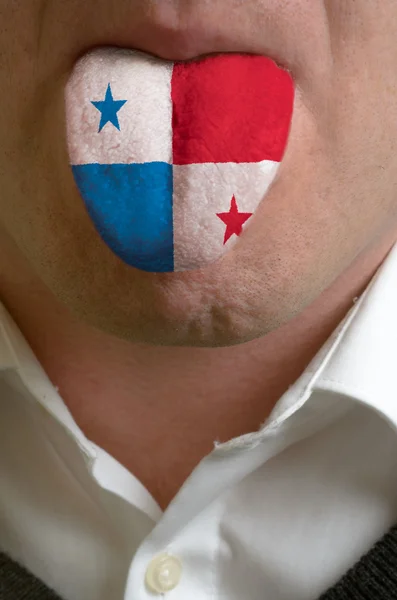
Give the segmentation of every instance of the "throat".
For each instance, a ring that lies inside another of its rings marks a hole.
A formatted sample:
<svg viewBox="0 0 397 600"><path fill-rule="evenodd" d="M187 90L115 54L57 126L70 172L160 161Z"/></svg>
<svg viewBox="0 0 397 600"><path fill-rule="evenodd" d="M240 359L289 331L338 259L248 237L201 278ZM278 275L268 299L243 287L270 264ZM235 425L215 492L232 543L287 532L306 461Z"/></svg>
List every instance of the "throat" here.
<svg viewBox="0 0 397 600"><path fill-rule="evenodd" d="M122 417L116 413L108 418L95 421L88 416L75 413L74 417L86 436L114 458L139 480L164 511L187 479L198 465L214 448L215 442L222 443L247 433L257 431L270 411L265 409L265 403L258 398L255 408L252 397L247 399L238 406L231 404L228 409L220 407L216 398L208 399L204 409L200 415L189 412L188 407L184 412L180 403L175 409L164 397L164 412L143 416L138 409Z"/></svg>

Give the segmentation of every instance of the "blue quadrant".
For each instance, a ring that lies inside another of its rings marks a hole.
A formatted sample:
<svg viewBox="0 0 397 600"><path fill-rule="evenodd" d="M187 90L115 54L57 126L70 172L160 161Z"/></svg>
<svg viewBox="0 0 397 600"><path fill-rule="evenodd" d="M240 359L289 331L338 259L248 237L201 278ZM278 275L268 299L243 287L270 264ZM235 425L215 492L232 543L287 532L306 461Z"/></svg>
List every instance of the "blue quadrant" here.
<svg viewBox="0 0 397 600"><path fill-rule="evenodd" d="M174 270L173 243L173 168L171 164L159 162L140 164L89 164L72 166L74 177L90 216L99 234L116 255L129 265L150 272L169 272Z"/></svg>

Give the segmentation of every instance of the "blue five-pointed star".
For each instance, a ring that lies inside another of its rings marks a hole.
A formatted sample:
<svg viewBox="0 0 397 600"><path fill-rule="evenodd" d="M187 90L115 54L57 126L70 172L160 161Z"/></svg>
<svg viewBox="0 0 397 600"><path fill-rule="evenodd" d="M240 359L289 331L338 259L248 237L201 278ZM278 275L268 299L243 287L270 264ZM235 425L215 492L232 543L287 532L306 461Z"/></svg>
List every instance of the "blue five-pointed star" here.
<svg viewBox="0 0 397 600"><path fill-rule="evenodd" d="M101 118L98 132L100 132L107 123L111 122L119 131L120 129L117 113L127 101L125 100L119 100L117 101L113 99L110 83L109 82L104 101L90 101L101 113Z"/></svg>

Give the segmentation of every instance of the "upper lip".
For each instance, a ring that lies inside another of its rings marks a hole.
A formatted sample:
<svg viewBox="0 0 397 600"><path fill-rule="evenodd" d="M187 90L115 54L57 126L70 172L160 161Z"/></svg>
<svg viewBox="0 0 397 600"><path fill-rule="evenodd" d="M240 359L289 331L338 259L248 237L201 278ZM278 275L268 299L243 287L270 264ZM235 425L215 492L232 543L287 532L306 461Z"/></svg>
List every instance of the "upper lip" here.
<svg viewBox="0 0 397 600"><path fill-rule="evenodd" d="M234 47L233 40L224 40L218 39L210 33L201 31L196 29L192 31L181 29L175 29L155 23L148 23L144 30L136 30L134 37L133 48L156 56L162 59L172 61L186 61L199 58L206 55L225 52L241 51L241 45ZM113 45L124 47L131 47L131 43L128 34L124 36L118 30L114 37L108 40Z"/></svg>
<svg viewBox="0 0 397 600"><path fill-rule="evenodd" d="M308 0L301 0L301 10L294 10L295 3L281 3L277 0L266 0L262 3L247 2L246 6L239 2L230 0L230 8L226 10L227 0L211 0L211 11L208 3L197 0L161 0L149 2L142 0L137 0L132 11L131 0L119 0L115 11L115 3L110 0L96 0L98 7L98 18L87 23L85 19L79 18L79 23L84 22L84 27L78 27L80 34L79 55L99 46L114 46L142 51L168 61L191 61L211 54L228 53L245 53L268 56L280 67L288 70L295 81L306 80L316 81L318 72L327 67L327 25L318 0L318 5ZM80 3L81 16L85 15L89 19L92 2Z"/></svg>
<svg viewBox="0 0 397 600"><path fill-rule="evenodd" d="M237 19L236 27L232 30L227 26L220 23L218 17L214 16L210 18L199 14L199 9L192 9L190 3L190 10L184 10L182 15L174 6L183 4L169 2L165 0L156 4L156 8L151 10L150 14L143 14L134 21L113 20L106 23L101 35L96 37L90 48L100 46L114 46L139 50L169 61L188 61L201 58L208 55L223 53L245 53L265 55L272 59L281 67L290 69L285 56L272 44L267 44L265 34L261 42L261 46L257 47L258 41L250 36L240 35L238 30L239 24Z"/></svg>

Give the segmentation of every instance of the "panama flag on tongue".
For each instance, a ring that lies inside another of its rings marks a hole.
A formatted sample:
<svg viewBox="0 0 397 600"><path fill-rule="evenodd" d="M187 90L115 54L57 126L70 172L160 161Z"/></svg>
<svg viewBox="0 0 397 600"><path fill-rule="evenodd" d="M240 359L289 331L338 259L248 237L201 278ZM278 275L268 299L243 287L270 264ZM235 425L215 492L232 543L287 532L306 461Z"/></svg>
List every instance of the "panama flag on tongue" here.
<svg viewBox="0 0 397 600"><path fill-rule="evenodd" d="M78 62L67 85L66 100L69 154L74 177L89 214L98 232L114 253L131 266L150 272L170 272L200 268L215 261L235 244L273 181L285 149L291 120L294 90L290 76L265 57L231 54L214 56L187 63L170 63L135 51L104 48L89 53Z"/></svg>

